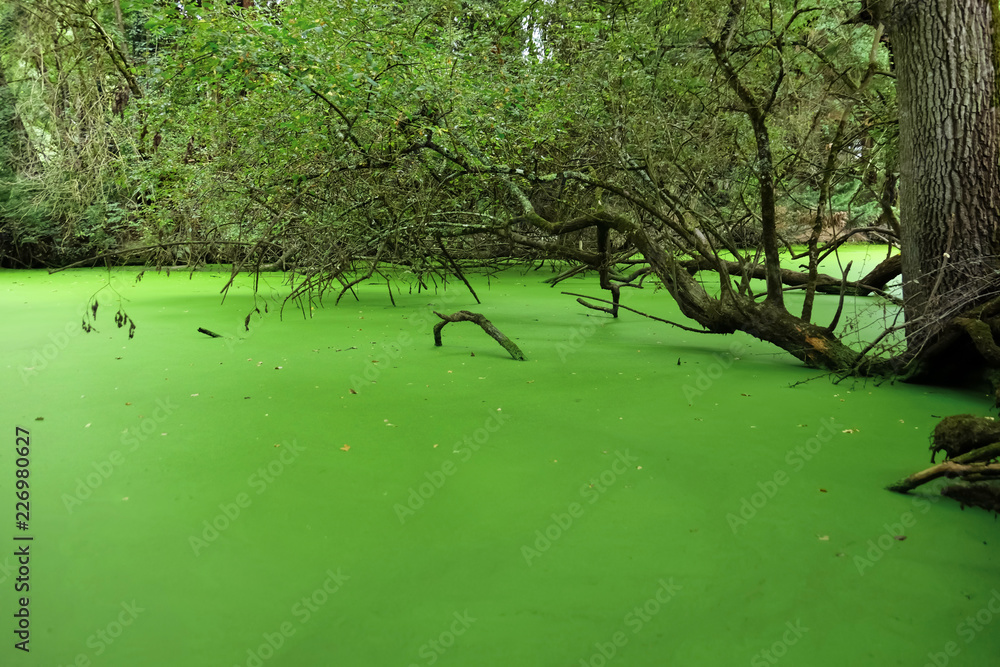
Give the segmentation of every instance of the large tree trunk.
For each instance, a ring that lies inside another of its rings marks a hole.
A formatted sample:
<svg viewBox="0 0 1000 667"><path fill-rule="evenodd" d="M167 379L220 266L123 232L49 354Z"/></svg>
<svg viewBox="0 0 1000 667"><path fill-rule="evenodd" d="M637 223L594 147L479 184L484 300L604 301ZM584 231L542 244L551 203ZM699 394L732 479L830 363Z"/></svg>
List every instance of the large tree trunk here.
<svg viewBox="0 0 1000 667"><path fill-rule="evenodd" d="M896 63L900 118L900 178L899 193L905 310L909 351L917 353L956 313L982 300L996 283L993 272L997 267L997 207L1000 203L998 173L998 139L991 0L897 0L880 4L892 6L890 15L881 17L889 29Z"/></svg>

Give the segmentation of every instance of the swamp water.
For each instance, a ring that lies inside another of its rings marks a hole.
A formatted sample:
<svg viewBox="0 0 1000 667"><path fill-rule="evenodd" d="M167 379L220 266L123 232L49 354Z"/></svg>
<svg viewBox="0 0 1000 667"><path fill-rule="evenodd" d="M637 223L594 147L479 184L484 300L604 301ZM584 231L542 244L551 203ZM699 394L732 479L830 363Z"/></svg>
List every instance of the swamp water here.
<svg viewBox="0 0 1000 667"><path fill-rule="evenodd" d="M929 464L928 437L939 415L990 412L982 394L919 386L819 379L781 351L746 336L698 336L626 312L617 320L583 308L561 290L601 295L592 276L549 288L547 270L470 277L484 303L477 306L460 283L435 293L399 292L391 306L385 284L371 283L306 319L293 308L278 316L283 276L266 274L249 333L242 326L255 301L245 278L220 306L221 273L148 274L136 284L133 271L0 272L4 447L0 448L0 495L7 499L0 577L4 665L381 667L391 665L533 666L672 665L995 665L1000 654L1000 573L994 517L924 492L905 497L882 487ZM448 324L439 349L432 345L433 310L481 312L520 346L529 360L518 363L473 323ZM30 431L30 520L26 531L15 528L15 428ZM627 290L625 304L662 317L681 318L666 293ZM14 649L21 595L29 597L30 654ZM30 593L17 593L17 549L30 544ZM108 278L92 334L79 331L84 308ZM116 292L137 327L133 340L114 324ZM837 299L822 297L823 312L832 313Z"/></svg>

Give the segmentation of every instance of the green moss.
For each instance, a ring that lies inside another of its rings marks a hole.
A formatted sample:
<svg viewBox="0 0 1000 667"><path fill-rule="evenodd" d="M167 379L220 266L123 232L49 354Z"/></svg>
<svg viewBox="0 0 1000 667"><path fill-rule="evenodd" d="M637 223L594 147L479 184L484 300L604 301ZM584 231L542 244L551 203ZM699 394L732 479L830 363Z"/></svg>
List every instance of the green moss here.
<svg viewBox="0 0 1000 667"><path fill-rule="evenodd" d="M979 417L969 414L962 414L944 417L934 429L932 447L932 462L937 452L944 451L947 458L952 458L987 445L1000 441L1000 424L991 418Z"/></svg>

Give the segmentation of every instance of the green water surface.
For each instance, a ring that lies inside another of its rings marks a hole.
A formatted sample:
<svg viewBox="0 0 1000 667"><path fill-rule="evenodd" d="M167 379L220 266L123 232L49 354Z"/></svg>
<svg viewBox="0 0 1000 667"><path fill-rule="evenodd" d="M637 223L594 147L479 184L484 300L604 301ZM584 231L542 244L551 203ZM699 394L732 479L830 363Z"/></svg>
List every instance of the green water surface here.
<svg viewBox="0 0 1000 667"><path fill-rule="evenodd" d="M929 464L928 437L939 415L989 412L982 394L920 386L820 379L785 354L748 336L702 337L626 313L619 319L584 309L559 289L599 295L595 277L578 278L550 289L547 269L470 278L484 303L478 306L460 285L419 293L402 283L390 300L385 283L362 284L337 306L277 314L286 287L280 274L265 275L248 333L242 323L255 304L247 278L221 303L222 272L148 274L136 285L133 271L0 272L3 408L0 414L0 495L5 498L0 557L1 665L211 666L488 666L715 665L1000 665L1000 573L994 516L942 500L930 489L909 497L883 491L884 485ZM431 310L482 312L521 346L529 361L516 362L472 323L449 324L441 348L433 347ZM30 522L24 531L15 525L15 427L30 431ZM626 293L627 304L662 317L681 318L665 293L648 287ZM14 648L21 596L29 597L30 653ZM30 543L30 592L17 592L17 548ZM96 331L85 335L78 327L89 298L100 289ZM113 322L118 299L137 326L133 340ZM836 299L822 296L821 312L832 314ZM196 332L200 326L223 334L215 339Z"/></svg>

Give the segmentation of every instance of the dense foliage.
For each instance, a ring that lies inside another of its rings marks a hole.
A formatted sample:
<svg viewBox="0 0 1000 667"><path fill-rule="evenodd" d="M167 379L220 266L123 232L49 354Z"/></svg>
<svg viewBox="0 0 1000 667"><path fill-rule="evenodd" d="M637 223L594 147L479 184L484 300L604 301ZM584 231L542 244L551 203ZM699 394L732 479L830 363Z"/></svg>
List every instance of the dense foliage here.
<svg viewBox="0 0 1000 667"><path fill-rule="evenodd" d="M873 292L884 285L819 275L818 264L831 247L846 240L908 240L934 265L913 265L903 285L936 284L942 242L900 222L895 205L903 144L897 131L896 80L884 23L864 3L817 0L627 2L583 0L471 0L460 2L163 2L147 0L16 0L0 15L0 146L6 158L0 176L0 250L8 267L109 261L191 266L211 261L231 262L237 270L288 269L298 297L346 290L354 280L404 266L418 286L447 273L461 277L463 260L487 263L503 258L561 258L597 272L616 305L620 288L653 273L689 317L710 332L746 331L816 366L867 374L899 370L841 343L836 325L812 321L816 293ZM938 324L992 295L991 279L965 294L950 293L971 282L957 273L942 283L949 289L907 311L907 336L921 332L920 349L944 330ZM802 311L789 313L782 298L786 289L805 290ZM979 271L995 253L983 246L967 263ZM989 201L996 178L985 172L980 200ZM985 69L970 87L993 79ZM943 199L963 191L944 184ZM976 183L975 164L960 165Z"/></svg>
<svg viewBox="0 0 1000 667"><path fill-rule="evenodd" d="M747 247L759 239L760 207L754 130L707 42L728 30L727 60L748 91L772 99L767 116L776 182L778 223L788 241L806 241L818 213L833 231L894 223L894 93L886 53L868 27L849 22L853 5L758 2L727 27L729 4L682 2L278 2L245 7L222 3L72 2L59 4L23 1L10 4L3 17L2 145L6 156L1 195L5 265L59 264L106 252L159 246L115 258L179 264L208 260L263 261L320 270L326 279L357 263L406 263L420 273L461 257L552 254L594 247L593 231L555 239L509 222L524 212L511 181L547 220L568 219L599 206L631 216L661 233L673 233L658 216ZM615 195L623 187L645 203ZM871 60L878 75L865 77Z"/></svg>

